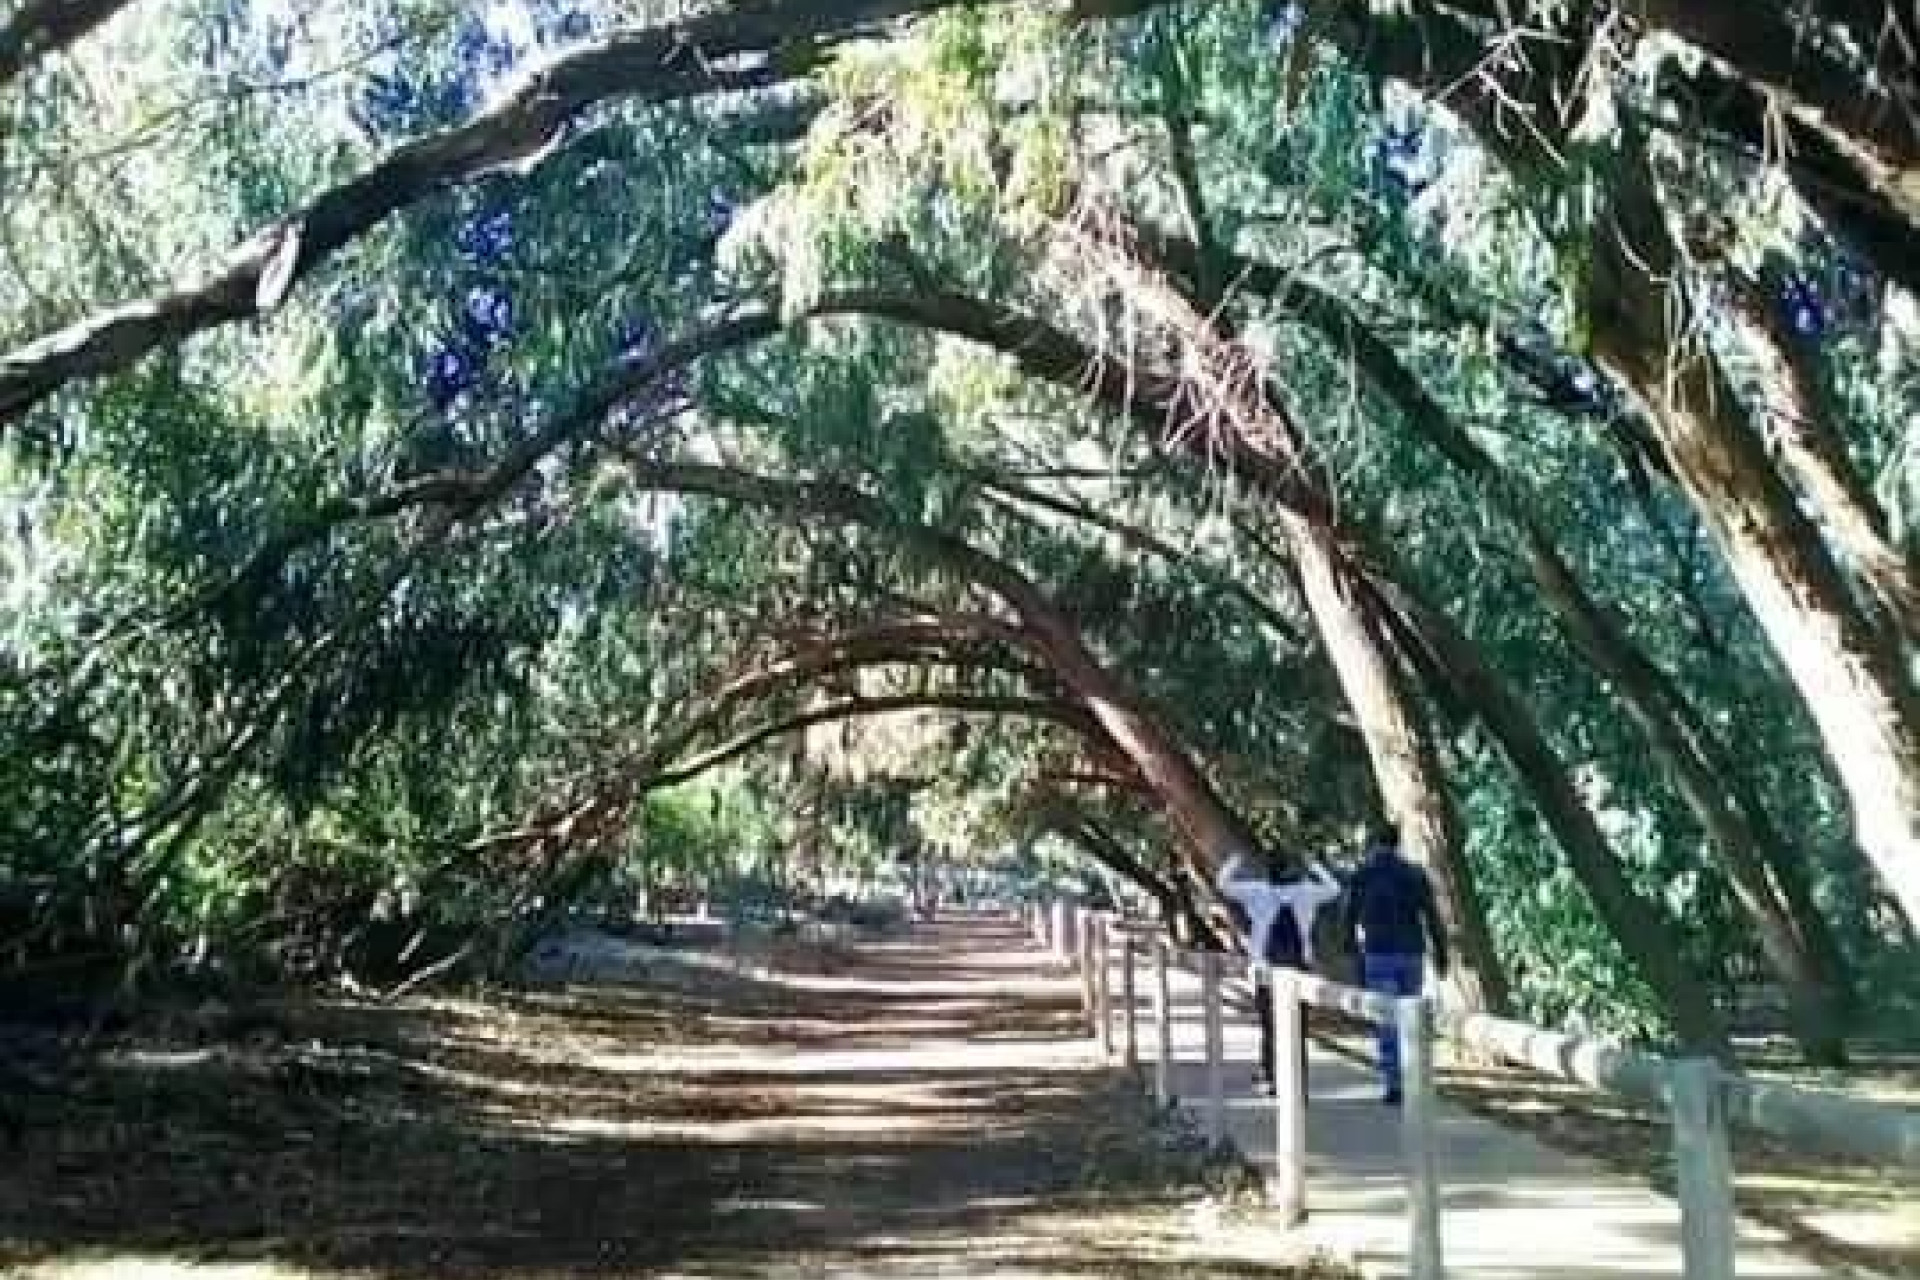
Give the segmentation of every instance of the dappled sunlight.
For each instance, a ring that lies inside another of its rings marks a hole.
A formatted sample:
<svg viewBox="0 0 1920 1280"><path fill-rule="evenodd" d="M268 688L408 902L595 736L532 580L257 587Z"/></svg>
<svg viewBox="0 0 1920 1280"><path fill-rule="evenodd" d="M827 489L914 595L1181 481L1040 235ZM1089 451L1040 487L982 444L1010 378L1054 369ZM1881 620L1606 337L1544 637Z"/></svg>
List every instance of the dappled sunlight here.
<svg viewBox="0 0 1920 1280"><path fill-rule="evenodd" d="M745 1120L707 1120L675 1124L642 1120L621 1122L586 1118L562 1118L541 1122L537 1127L545 1132L619 1138L669 1139L687 1144L738 1145L775 1142L797 1144L841 1139L850 1136L882 1136L889 1140L909 1139L918 1134L946 1132L958 1134L978 1127L957 1117L946 1123L936 1119L887 1113L810 1113L803 1111L774 1118Z"/></svg>
<svg viewBox="0 0 1920 1280"><path fill-rule="evenodd" d="M1920 1186L1910 1174L1819 1155L1742 1127L1730 1133L1738 1209L1753 1223L1753 1239L1783 1240L1814 1264L1844 1272L1857 1267L1876 1274L1920 1274ZM1473 1112L1535 1136L1553 1149L1573 1153L1630 1176L1621 1186L1631 1193L1650 1187L1672 1194L1672 1133L1665 1118L1621 1098L1503 1064L1462 1060L1449 1062L1440 1073L1444 1092ZM1899 1104L1914 1101L1915 1067L1911 1056L1863 1052L1844 1074L1816 1070L1764 1052L1757 1055L1755 1075L1788 1083L1843 1090L1856 1096ZM1469 1209L1482 1200L1514 1206L1527 1214L1555 1183L1534 1179L1485 1188L1448 1183L1449 1222L1456 1198ZM1678 1241L1672 1221L1641 1223L1645 1231ZM1365 1041L1348 1028L1336 1033L1349 1051L1362 1052ZM1617 1207L1609 1212L1624 1221L1630 1217ZM1335 1023L1328 1019L1322 1033L1334 1033ZM1593 1192L1582 1190L1583 1203L1592 1203Z"/></svg>
<svg viewBox="0 0 1920 1280"><path fill-rule="evenodd" d="M271 1261L243 1262L207 1262L179 1256L132 1253L102 1253L97 1255L64 1258L36 1264L25 1273L35 1280L304 1280L316 1274L305 1269Z"/></svg>
<svg viewBox="0 0 1920 1280"><path fill-rule="evenodd" d="M22 1170L0 1172L0 1270L38 1280L200 1280L517 1280L565 1276L733 1277L982 1275L1090 1280L1097 1276L1287 1276L1284 1254L1222 1255L1219 1230L1192 1216L1202 1167L1193 1151L1163 1142L1136 1087L1101 1067L1075 1016L1075 984L1046 970L1010 926L925 929L913 948L881 947L837 988L779 977L725 978L709 990L621 985L509 994L499 1000L328 1007L309 1025L295 1012L279 1039L178 1049L134 1045L99 1065L75 1129L33 1137ZM982 939L1031 966L1033 995L932 977L944 946L964 972ZM924 985L897 976L903 955L931 975Z"/></svg>
<svg viewBox="0 0 1920 1280"><path fill-rule="evenodd" d="M832 1072L855 1073L868 1070L938 1071L942 1070L1012 1068L1035 1065L1084 1070L1091 1066L1090 1049L1080 1042L1007 1043L1001 1042L974 1043L958 1041L911 1047L808 1052L771 1050L764 1052L729 1050L719 1047L690 1050L666 1048L651 1053L610 1053L586 1057L581 1066L625 1076L678 1075L690 1072L755 1073L777 1076Z"/></svg>

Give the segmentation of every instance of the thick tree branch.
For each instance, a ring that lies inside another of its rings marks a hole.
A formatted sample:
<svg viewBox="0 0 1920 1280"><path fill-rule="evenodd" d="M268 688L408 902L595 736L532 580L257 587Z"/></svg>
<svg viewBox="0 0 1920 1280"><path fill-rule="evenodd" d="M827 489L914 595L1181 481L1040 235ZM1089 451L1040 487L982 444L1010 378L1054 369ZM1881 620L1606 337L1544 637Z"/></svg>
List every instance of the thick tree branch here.
<svg viewBox="0 0 1920 1280"><path fill-rule="evenodd" d="M1258 847L1255 837L1218 796L1185 751L1162 730L1133 693L1089 651L1076 625L1018 570L956 536L907 518L878 498L847 485L826 479L791 481L715 466L662 463L627 451L627 463L637 482L647 487L705 494L803 518L824 518L867 526L950 568L995 594L1017 616L1030 651L1052 668L1151 787L1186 836L1199 862L1209 870L1233 853Z"/></svg>
<svg viewBox="0 0 1920 1280"><path fill-rule="evenodd" d="M849 698L818 705L748 732L728 742L660 771L649 780L649 789L677 785L732 760L777 737L825 723L924 709L933 709L999 717L1017 717L1055 723L1081 734L1099 731L1083 709L1058 699L937 692Z"/></svg>
<svg viewBox="0 0 1920 1280"><path fill-rule="evenodd" d="M1298 624L1237 578L1211 564L1194 552L1184 552L1141 528L1106 515L1081 503L1057 497L989 472L982 472L975 477L991 497L995 492L1016 503L1037 507L1105 531L1137 549L1166 561L1169 565L1195 568L1221 589L1225 590L1285 644L1300 652L1308 648L1310 643Z"/></svg>
<svg viewBox="0 0 1920 1280"><path fill-rule="evenodd" d="M656 354L612 373L584 391L492 466L480 471L444 471L416 477L384 492L330 501L267 541L230 575L175 612L177 618L215 602L225 593L277 572L289 556L347 525L379 520L432 505L444 506L464 519L488 508L528 475L539 461L567 443L590 437L616 405L646 392L664 377L706 357L744 348L782 333L787 323L771 308L749 307L661 348ZM971 340L1005 354L1030 375L1066 388L1090 391L1099 402L1154 432L1156 442L1195 410L1179 377L1120 365L1067 331L1001 306L954 292L905 293L872 288L828 292L797 320L864 315ZM1247 476L1273 497L1299 506L1311 519L1327 520L1325 503L1287 463L1252 458L1244 448L1215 455L1209 442L1183 431L1180 445L1206 460Z"/></svg>
<svg viewBox="0 0 1920 1280"><path fill-rule="evenodd" d="M311 199L306 205L260 230L198 277L159 295L106 308L0 358L0 424L8 423L67 383L121 371L149 353L204 331L276 309L297 281L394 214L436 193L498 169L534 162L558 140L566 123L587 107L614 99L656 103L791 80L809 71L826 45L872 32L892 22L949 8L960 0L746 0L683 22L625 29L574 49L532 71L494 106L458 126L405 143L362 174ZM1103 0L1073 10L1074 18L1115 18L1150 8L1161 0Z"/></svg>
<svg viewBox="0 0 1920 1280"><path fill-rule="evenodd" d="M130 4L134 0L26 0L0 27L0 88L5 86L41 60L72 45Z"/></svg>
<svg viewBox="0 0 1920 1280"><path fill-rule="evenodd" d="M583 798L510 829L483 834L460 845L462 855L496 857L576 842L619 825L633 806L649 792L684 783L740 757L777 738L825 723L918 710L944 710L967 714L1028 718L1057 724L1083 736L1100 732L1082 707L1058 698L986 694L952 691L929 691L909 694L843 697L782 714L704 749L686 754L695 734L677 734L675 749L623 761L601 768L595 781L582 788Z"/></svg>

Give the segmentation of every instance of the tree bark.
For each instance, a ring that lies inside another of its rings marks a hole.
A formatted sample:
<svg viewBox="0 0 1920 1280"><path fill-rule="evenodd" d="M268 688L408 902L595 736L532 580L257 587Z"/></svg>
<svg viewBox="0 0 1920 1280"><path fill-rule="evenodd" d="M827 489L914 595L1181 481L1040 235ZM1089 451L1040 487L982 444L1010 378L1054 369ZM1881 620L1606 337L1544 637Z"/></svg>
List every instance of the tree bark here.
<svg viewBox="0 0 1920 1280"><path fill-rule="evenodd" d="M1902 667L1896 635L1862 615L1824 544L1739 412L1737 397L1709 353L1690 353L1675 320L1689 306L1676 280L1677 256L1643 156L1627 157L1611 191L1610 218L1593 239L1591 337L1598 362L1645 401L1678 483L1721 548L1729 568L1810 711L1853 806L1858 840L1911 922L1920 918L1920 713Z"/></svg>
<svg viewBox="0 0 1920 1280"><path fill-rule="evenodd" d="M1484 909L1466 862L1459 822L1429 730L1390 655L1372 614L1372 599L1344 563L1327 532L1291 515L1281 517L1310 609L1367 744L1376 781L1388 814L1398 823L1404 849L1431 872L1441 913L1460 958L1448 978L1459 1000L1468 1008L1503 1012L1510 1002L1506 979L1486 923Z"/></svg>
<svg viewBox="0 0 1920 1280"><path fill-rule="evenodd" d="M1785 989L1792 1034L1810 1060L1835 1066L1844 1061L1847 1016L1852 1002L1849 969L1812 897L1807 880L1730 752L1712 735L1681 692L1629 640L1537 530L1525 531L1523 553L1544 596L1554 608L1564 632L1611 688L1671 771L1682 797L1719 854L1719 863L1736 901L1753 925L1763 955Z"/></svg>
<svg viewBox="0 0 1920 1280"><path fill-rule="evenodd" d="M1729 569L1810 712L1853 807L1857 838L1910 922L1920 917L1920 721L1895 642L1858 610L1836 565L1740 413L1737 398L1711 354L1691 350L1693 306L1680 280L1679 260L1642 144L1630 128L1622 136L1589 245L1588 316L1593 354L1602 369L1640 400L1677 484L1720 547ZM1346 5L1328 32L1357 63L1428 94L1459 86L1448 104L1520 178L1552 172L1555 113L1546 77L1530 76L1508 90L1539 109L1533 130L1505 128L1501 103L1471 80L1484 55L1472 30L1424 2L1417 19L1370 17Z"/></svg>
<svg viewBox="0 0 1920 1280"><path fill-rule="evenodd" d="M1793 334L1753 281L1741 280L1734 287L1734 309L1766 371L1766 439L1802 493L1814 504L1829 537L1843 553L1846 566L1875 605L1888 617L1902 645L1920 644L1920 570L1890 536L1886 515L1850 460L1829 413L1813 357L1805 342Z"/></svg>
<svg viewBox="0 0 1920 1280"><path fill-rule="evenodd" d="M1684 1048L1730 1057L1724 1024L1706 986L1686 968L1659 905L1641 896L1628 881L1615 854L1572 783L1567 768L1506 681L1480 658L1476 647L1453 623L1402 586L1375 579L1371 585L1388 601L1458 689L1495 741L1553 832L1596 911L1658 1003L1669 1024Z"/></svg>
<svg viewBox="0 0 1920 1280"><path fill-rule="evenodd" d="M27 0L0 27L0 86L5 86L50 54L66 49L133 2L129 0Z"/></svg>
<svg viewBox="0 0 1920 1280"><path fill-rule="evenodd" d="M1587 589L1499 467L1451 417L1381 336L1361 323L1344 303L1305 281L1294 281L1279 299L1284 307L1354 358L1376 387L1393 402L1402 419L1462 473L1478 482L1491 504L1516 528L1521 556L1562 631L1609 687L1672 772L1682 798L1707 834L1737 901L1755 926L1765 957L1785 986L1796 1038L1812 1060L1835 1063L1844 1057L1844 1024L1851 997L1847 966L1811 897L1804 875L1731 756L1676 684L1633 643L1622 624ZM1260 277L1243 271L1242 278L1255 285Z"/></svg>

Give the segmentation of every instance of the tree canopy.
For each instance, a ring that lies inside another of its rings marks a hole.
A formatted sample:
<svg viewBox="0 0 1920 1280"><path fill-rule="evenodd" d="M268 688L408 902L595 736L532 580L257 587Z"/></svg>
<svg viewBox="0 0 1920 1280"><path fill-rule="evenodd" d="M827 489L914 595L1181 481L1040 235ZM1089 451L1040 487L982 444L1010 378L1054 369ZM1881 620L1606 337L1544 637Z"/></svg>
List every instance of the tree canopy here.
<svg viewBox="0 0 1920 1280"><path fill-rule="evenodd" d="M1053 850L1208 931L1210 871L1237 849L1322 854L1383 813L1436 878L1469 1002L1716 1049L1738 987L1777 986L1795 1038L1819 1058L1912 997L1912 926L1920 914L1920 29L1891 1L1122 0L961 6L945 0L514 0L291 7L243 0L18 0L0 12L0 547L9 606L0 656L0 947L12 970L303 976L465 954L595 894L874 867L907 848Z"/></svg>

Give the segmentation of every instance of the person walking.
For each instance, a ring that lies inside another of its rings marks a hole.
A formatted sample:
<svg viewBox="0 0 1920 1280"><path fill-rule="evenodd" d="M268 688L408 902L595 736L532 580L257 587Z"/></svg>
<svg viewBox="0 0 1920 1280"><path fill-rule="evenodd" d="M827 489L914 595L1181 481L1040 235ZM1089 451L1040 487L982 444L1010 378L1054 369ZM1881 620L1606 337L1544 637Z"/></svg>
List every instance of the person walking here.
<svg viewBox="0 0 1920 1280"><path fill-rule="evenodd" d="M1277 1078L1270 968L1309 970L1313 967L1313 924L1319 909L1338 898L1342 887L1320 863L1310 862L1306 874L1283 875L1270 861L1264 863L1250 854L1231 856L1219 870L1216 883L1223 897L1234 907L1247 942L1247 952L1256 959L1254 997L1261 1039L1260 1052L1261 1091L1270 1093ZM1300 1046L1300 1079L1304 1090L1305 1072L1304 1034Z"/></svg>
<svg viewBox="0 0 1920 1280"><path fill-rule="evenodd" d="M1430 880L1424 869L1406 860L1400 850L1397 826L1383 820L1372 831L1366 855L1349 886L1342 931L1351 946L1357 940L1364 986L1370 991L1398 998L1420 995L1424 985L1426 958L1430 949L1437 975L1444 978L1448 968L1447 941ZM1396 1027L1389 1024L1378 1027L1377 1040L1384 1103L1397 1106L1403 1098Z"/></svg>

